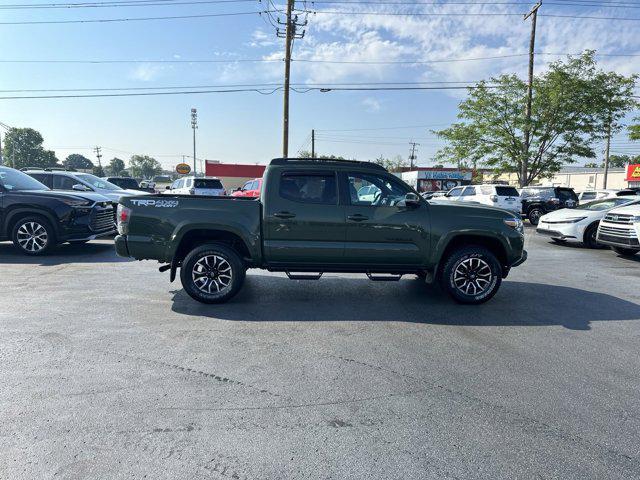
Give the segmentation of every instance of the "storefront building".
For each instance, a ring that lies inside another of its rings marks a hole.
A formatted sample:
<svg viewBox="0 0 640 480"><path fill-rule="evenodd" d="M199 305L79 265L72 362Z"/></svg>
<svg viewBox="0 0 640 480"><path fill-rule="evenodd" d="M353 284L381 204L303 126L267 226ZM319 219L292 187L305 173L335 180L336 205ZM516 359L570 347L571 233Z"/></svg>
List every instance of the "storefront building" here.
<svg viewBox="0 0 640 480"><path fill-rule="evenodd" d="M401 173L402 180L409 184L419 192L447 191L457 186L470 184L472 179L472 172L460 170L453 168L436 168L418 167L418 169Z"/></svg>

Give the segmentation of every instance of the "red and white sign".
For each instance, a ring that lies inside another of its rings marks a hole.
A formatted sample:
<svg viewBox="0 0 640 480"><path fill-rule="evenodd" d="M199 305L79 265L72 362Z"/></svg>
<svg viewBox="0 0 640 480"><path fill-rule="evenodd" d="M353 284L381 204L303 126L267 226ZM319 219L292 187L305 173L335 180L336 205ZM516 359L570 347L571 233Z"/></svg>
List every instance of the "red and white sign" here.
<svg viewBox="0 0 640 480"><path fill-rule="evenodd" d="M640 164L631 164L627 166L627 174L626 181L629 182L640 182Z"/></svg>

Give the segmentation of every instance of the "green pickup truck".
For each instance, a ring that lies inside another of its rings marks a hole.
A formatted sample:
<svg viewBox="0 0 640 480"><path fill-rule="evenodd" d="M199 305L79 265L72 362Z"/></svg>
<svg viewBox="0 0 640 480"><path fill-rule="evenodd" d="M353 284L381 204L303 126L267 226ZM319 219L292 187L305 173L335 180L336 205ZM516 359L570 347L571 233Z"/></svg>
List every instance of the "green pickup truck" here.
<svg viewBox="0 0 640 480"><path fill-rule="evenodd" d="M183 287L190 296L203 303L221 303L233 297L242 286L247 268L259 268L286 273L292 280L318 280L324 272L364 272L372 281L399 280L402 275L415 275L429 283L438 282L457 302L471 304L483 303L494 295L511 268L526 261L522 220L512 213L491 207L424 200L413 189L378 165L366 162L306 159L274 159L266 169L260 198L191 196L166 194L123 198L117 210L119 236L115 240L118 256L161 261L160 271L170 270L172 282L179 267Z"/></svg>

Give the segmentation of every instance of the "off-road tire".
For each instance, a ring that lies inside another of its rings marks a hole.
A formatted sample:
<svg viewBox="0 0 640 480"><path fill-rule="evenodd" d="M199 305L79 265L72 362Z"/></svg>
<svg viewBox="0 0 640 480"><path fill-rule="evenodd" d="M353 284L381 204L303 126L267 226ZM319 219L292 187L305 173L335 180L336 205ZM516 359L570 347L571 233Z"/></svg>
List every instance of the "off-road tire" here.
<svg viewBox="0 0 640 480"><path fill-rule="evenodd" d="M527 216L531 225L536 226L538 225L540 218L545 213L539 208L535 207L528 211Z"/></svg>
<svg viewBox="0 0 640 480"><path fill-rule="evenodd" d="M40 215L30 215L19 219L13 226L11 233L11 238L15 247L23 254L31 256L37 256L46 254L56 243L55 230L49 221L44 217ZM32 233L33 236L29 237Z"/></svg>
<svg viewBox="0 0 640 480"><path fill-rule="evenodd" d="M594 223L586 228L584 233L583 240L583 244L587 247L593 249L599 248L602 246L597 243L597 234L598 224Z"/></svg>
<svg viewBox="0 0 640 480"><path fill-rule="evenodd" d="M502 282L502 267L494 254L483 246L469 245L455 250L450 253L444 264L440 278L441 287L458 303L467 304L480 304L490 300L497 292ZM465 277L465 271L469 273L469 277Z"/></svg>
<svg viewBox="0 0 640 480"><path fill-rule="evenodd" d="M180 273L181 282L185 291L193 298L199 302L209 304L224 303L238 293L245 280L246 268L242 259L238 253L227 245L215 243L209 243L197 247L186 256L182 263ZM223 283L228 280L228 284ZM227 279L228 275L232 278Z"/></svg>

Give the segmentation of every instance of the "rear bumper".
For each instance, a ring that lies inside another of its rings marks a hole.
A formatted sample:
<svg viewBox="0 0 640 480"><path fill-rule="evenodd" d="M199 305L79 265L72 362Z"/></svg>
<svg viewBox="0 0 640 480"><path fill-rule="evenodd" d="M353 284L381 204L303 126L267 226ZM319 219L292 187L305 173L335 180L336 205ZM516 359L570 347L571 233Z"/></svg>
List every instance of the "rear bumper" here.
<svg viewBox="0 0 640 480"><path fill-rule="evenodd" d="M115 246L116 254L121 257L130 257L128 249L126 236L122 235L117 235L115 238Z"/></svg>

